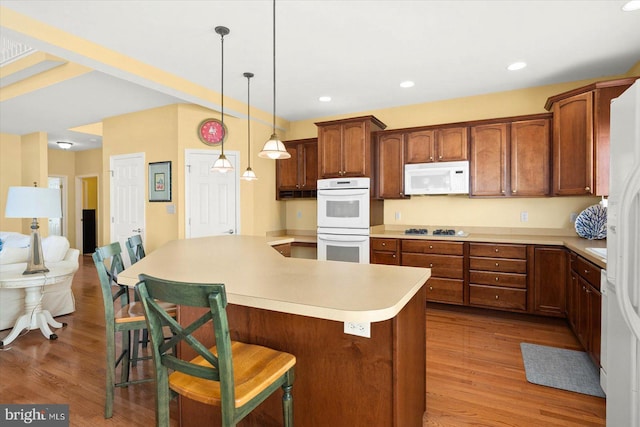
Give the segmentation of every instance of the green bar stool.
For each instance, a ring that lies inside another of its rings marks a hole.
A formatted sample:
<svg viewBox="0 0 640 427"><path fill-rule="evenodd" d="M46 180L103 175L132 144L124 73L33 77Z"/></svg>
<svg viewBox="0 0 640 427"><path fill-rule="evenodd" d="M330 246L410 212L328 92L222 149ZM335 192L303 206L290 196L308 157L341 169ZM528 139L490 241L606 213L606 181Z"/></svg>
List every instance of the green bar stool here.
<svg viewBox="0 0 640 427"><path fill-rule="evenodd" d="M136 289L144 308L150 334L156 373L156 425L160 427L170 426L169 400L178 395L209 405L220 406L223 427L233 427L268 397L281 387L283 391L282 402L284 427L293 427L292 390L296 357L290 354L261 346L231 341L226 312L227 301L224 284L197 284L169 281L140 274ZM189 325L182 326L159 304L158 300L184 306L208 308L202 316ZM195 338L194 333L201 328L213 328L216 346L208 348ZM190 360L180 359L171 349L179 343L189 346L198 356ZM172 329L173 337L167 340L163 339L163 327Z"/></svg>

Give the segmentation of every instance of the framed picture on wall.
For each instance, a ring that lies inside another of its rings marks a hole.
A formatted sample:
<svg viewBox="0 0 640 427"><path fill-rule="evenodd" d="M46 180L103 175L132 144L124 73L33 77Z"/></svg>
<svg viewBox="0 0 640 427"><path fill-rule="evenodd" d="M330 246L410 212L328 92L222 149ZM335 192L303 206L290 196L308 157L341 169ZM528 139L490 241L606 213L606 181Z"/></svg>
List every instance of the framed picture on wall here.
<svg viewBox="0 0 640 427"><path fill-rule="evenodd" d="M149 175L148 179L149 185L149 202L171 202L171 164L170 160L165 162L159 162L149 163Z"/></svg>

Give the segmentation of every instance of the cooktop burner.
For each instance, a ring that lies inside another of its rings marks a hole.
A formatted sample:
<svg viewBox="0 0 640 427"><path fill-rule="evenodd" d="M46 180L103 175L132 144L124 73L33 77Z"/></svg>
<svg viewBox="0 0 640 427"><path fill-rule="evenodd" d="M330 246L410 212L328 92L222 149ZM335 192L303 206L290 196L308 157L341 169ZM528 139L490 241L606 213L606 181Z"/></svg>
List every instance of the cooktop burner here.
<svg viewBox="0 0 640 427"><path fill-rule="evenodd" d="M419 229L411 228L406 230L405 229L405 234L411 234L424 235L428 234L428 230L426 229Z"/></svg>
<svg viewBox="0 0 640 427"><path fill-rule="evenodd" d="M433 235L455 235L456 233L457 232L453 229L437 229L433 231Z"/></svg>
<svg viewBox="0 0 640 427"><path fill-rule="evenodd" d="M470 234L461 230L449 229L434 229L430 233L428 229L422 228L409 228L404 231L404 233L409 235L438 236L446 236L466 237Z"/></svg>

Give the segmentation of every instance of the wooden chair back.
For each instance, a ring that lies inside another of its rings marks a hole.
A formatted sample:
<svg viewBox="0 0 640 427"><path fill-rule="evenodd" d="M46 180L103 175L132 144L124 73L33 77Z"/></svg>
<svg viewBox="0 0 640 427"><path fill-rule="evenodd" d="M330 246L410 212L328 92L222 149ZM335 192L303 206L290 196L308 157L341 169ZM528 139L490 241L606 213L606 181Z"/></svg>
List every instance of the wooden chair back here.
<svg viewBox="0 0 640 427"><path fill-rule="evenodd" d="M137 234L128 238L126 244L127 251L132 265L146 256L142 240L141 235Z"/></svg>

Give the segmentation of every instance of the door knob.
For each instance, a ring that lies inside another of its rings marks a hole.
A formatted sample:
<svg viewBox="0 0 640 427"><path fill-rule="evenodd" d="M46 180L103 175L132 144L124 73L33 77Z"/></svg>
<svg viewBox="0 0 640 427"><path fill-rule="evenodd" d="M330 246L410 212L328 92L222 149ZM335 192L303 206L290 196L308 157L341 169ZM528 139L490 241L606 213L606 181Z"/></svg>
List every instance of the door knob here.
<svg viewBox="0 0 640 427"><path fill-rule="evenodd" d="M139 229L135 229L131 231L134 232L141 233L142 231L142 229L141 228L137 228Z"/></svg>
<svg viewBox="0 0 640 427"><path fill-rule="evenodd" d="M233 229L229 229L228 232L228 234L234 234L234 230Z"/></svg>

